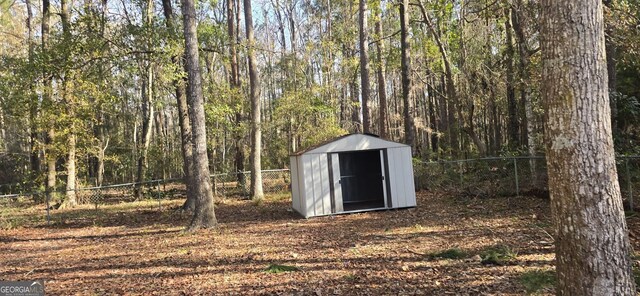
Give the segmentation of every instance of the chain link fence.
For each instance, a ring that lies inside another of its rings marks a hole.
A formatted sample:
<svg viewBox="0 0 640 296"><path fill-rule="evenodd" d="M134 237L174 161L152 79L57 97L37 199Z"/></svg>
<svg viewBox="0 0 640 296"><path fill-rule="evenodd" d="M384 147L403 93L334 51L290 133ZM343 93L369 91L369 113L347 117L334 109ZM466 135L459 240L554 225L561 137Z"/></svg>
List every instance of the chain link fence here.
<svg viewBox="0 0 640 296"><path fill-rule="evenodd" d="M500 157L449 161L413 162L416 190L450 191L457 195L476 197L515 197L523 195L548 197L548 182L546 162L543 156L530 157L517 156L519 157ZM78 203L93 206L96 210L102 205L132 202L141 202L141 206L162 208L162 201L186 198L186 187L182 179L165 179L142 182L83 188L75 190ZM640 189L640 156L621 156L616 158L619 183L626 209L635 209L634 196L637 196ZM215 195L224 197L235 196L249 198L251 172L243 172L213 174L211 179ZM23 193L0 195L0 211L20 202L29 202L36 205L45 204L48 216L50 210L58 208L66 191L56 191L52 200L47 200L45 192ZM263 191L267 194L278 194L290 192L290 173L288 169L262 170Z"/></svg>
<svg viewBox="0 0 640 296"><path fill-rule="evenodd" d="M546 162L545 158L541 156L515 156L513 157L501 157L446 161L420 162L414 164L416 189L454 191L458 194L476 197L508 197L524 195L530 195L548 197L548 182ZM640 156L620 156L616 158L618 177L625 206L627 209L635 208L634 195L637 197L640 186Z"/></svg>
<svg viewBox="0 0 640 296"><path fill-rule="evenodd" d="M74 191L78 205L91 205L97 211L100 206L107 205L138 202L139 208L161 208L163 201L186 198L186 186L182 178L152 180L138 183L130 183L80 188ZM62 201L68 190L58 190L48 195L52 198L46 198L48 193L43 191L35 192L28 192L0 195L0 211L14 208L19 205L29 204L34 205L45 205L47 221L51 221L51 210L57 209L62 205ZM244 172L215 174L211 176L211 182L215 195L224 197L237 196L248 198L250 190L250 184L251 172L245 170ZM263 191L267 194L275 194L289 192L290 186L290 177L288 168L278 170L262 170Z"/></svg>

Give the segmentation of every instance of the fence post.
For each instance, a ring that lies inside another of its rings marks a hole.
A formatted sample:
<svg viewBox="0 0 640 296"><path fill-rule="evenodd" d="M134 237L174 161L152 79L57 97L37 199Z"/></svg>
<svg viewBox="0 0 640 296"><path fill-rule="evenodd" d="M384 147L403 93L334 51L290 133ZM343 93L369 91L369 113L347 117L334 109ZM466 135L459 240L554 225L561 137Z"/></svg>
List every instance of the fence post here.
<svg viewBox="0 0 640 296"><path fill-rule="evenodd" d="M629 159L627 157L625 160L625 170L627 178L627 183L629 195L629 202L628 200L630 210L632 211L634 210L633 197L633 192L631 176L628 161L629 163Z"/></svg>
<svg viewBox="0 0 640 296"><path fill-rule="evenodd" d="M517 164L517 157L516 159L514 156L513 161L515 176L516 193L516 197L519 197L519 180Z"/></svg>

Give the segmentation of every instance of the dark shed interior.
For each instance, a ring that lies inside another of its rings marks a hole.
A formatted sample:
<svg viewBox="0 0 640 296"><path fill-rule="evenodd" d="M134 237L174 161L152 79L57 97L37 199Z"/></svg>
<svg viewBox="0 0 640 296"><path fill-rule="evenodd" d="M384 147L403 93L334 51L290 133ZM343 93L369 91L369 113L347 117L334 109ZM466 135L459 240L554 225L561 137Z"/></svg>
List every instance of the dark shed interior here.
<svg viewBox="0 0 640 296"><path fill-rule="evenodd" d="M381 163L380 150L366 150L364 151L344 152L339 154L340 170L340 182L342 191L343 207L345 211L350 211L366 209L380 208L384 207L383 178Z"/></svg>

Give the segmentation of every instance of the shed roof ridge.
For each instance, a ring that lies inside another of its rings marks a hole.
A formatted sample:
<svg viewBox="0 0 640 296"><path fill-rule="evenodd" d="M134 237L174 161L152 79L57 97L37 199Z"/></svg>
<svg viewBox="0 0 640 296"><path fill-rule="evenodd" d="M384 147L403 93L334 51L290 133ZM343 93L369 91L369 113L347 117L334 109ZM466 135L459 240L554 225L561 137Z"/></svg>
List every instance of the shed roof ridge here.
<svg viewBox="0 0 640 296"><path fill-rule="evenodd" d="M340 136L334 138L309 147L291 154L291 156L299 156L309 152L330 144L352 136L365 136L369 137L386 142L396 144L409 147L406 144L382 138L375 134L369 133L351 133Z"/></svg>

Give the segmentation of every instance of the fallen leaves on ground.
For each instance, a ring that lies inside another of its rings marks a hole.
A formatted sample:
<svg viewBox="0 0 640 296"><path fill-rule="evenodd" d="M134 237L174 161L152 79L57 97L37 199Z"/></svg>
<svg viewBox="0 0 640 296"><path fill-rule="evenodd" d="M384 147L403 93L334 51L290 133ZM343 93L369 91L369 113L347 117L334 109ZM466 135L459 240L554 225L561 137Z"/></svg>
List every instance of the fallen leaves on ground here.
<svg viewBox="0 0 640 296"><path fill-rule="evenodd" d="M235 199L224 199L217 204L216 213L221 224L217 229L187 233L183 231L190 217L177 211L182 200L164 201L160 209L153 203L132 206L119 204L104 206L96 210L91 207L55 211L53 227L36 221L0 233L0 280L45 279L47 295L395 295L522 295L526 290L518 278L527 271L553 268L554 257L547 200L530 197L477 199L458 198L446 193L419 192L417 208L301 219L291 208L288 199L268 199L261 203ZM482 265L479 254L497 245L509 247L517 256L504 265ZM448 250L455 248L468 255L458 259L437 258L428 255ZM286 266L287 272L264 272L274 266Z"/></svg>

